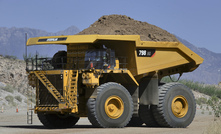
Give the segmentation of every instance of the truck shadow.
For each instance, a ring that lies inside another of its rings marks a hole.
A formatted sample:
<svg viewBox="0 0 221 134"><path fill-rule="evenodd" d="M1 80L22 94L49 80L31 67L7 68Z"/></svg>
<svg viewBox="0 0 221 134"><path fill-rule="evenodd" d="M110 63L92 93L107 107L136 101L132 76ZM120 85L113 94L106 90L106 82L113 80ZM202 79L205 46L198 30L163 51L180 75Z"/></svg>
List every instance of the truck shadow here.
<svg viewBox="0 0 221 134"><path fill-rule="evenodd" d="M42 125L12 125L8 126L0 126L0 127L5 128L3 127L8 128L13 128L28 129L37 129L48 130L53 130L51 129L47 128ZM99 127L95 127L91 125L76 125L71 128L60 128L52 129L54 130L59 129L57 130L68 129L80 129L89 128L94 129L92 128L97 128ZM141 128L145 127L143 128L149 128L145 126L140 126L140 128ZM158 128L156 127L148 127L151 128ZM129 126L132 127L134 126ZM103 128L98 128L101 129ZM126 126L125 128L127 128Z"/></svg>
<svg viewBox="0 0 221 134"><path fill-rule="evenodd" d="M14 128L29 129L39 129L52 130L48 128L47 128L42 125L11 125L9 126L0 126L0 127L5 128L3 127L8 128ZM62 129L68 129L83 128L97 128L91 125L76 125L71 128L61 128ZM60 129L60 128L56 128L59 129Z"/></svg>

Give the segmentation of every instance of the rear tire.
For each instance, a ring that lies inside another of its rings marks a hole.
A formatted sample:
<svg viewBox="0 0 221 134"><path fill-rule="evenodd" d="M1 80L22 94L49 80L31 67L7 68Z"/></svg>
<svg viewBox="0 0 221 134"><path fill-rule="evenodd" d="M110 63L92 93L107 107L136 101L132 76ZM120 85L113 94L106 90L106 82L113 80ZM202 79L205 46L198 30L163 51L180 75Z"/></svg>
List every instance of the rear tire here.
<svg viewBox="0 0 221 134"><path fill-rule="evenodd" d="M190 89L183 85L179 83L168 83L160 87L159 96L159 105L153 108L153 113L156 120L160 126L165 127L171 127L178 128L176 127L184 128L188 126L193 120L195 116L196 108L196 106L195 99Z"/></svg>
<svg viewBox="0 0 221 134"><path fill-rule="evenodd" d="M68 128L72 127L78 122L79 118L80 117L76 117L69 115L64 115L52 114L42 113L41 112L37 113L37 114L40 121L45 127L54 129L61 128Z"/></svg>
<svg viewBox="0 0 221 134"><path fill-rule="evenodd" d="M116 83L111 82L100 85L97 89L97 98L89 98L88 103L87 101L88 113L88 118L90 122L91 122L93 126L107 128L121 128L126 126L129 122L132 116L133 112L133 103L132 98L129 92L123 86Z"/></svg>

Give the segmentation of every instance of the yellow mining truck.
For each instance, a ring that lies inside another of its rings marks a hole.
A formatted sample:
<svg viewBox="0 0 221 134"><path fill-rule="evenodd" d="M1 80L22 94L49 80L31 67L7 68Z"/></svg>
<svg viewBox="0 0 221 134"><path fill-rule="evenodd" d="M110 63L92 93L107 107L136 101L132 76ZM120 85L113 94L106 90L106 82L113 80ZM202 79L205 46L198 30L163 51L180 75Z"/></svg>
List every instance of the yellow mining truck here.
<svg viewBox="0 0 221 134"><path fill-rule="evenodd" d="M175 82L169 83L162 83L161 80L164 76L169 76L175 74L180 74L193 71L203 62L202 58L185 46L179 42L163 42L141 41L139 35L70 35L68 36L54 36L30 38L27 42L26 46L48 44L59 44L67 46L67 50L56 52L52 58L39 58L38 56L26 60L27 65L26 69L29 76L29 81L30 85L36 88L36 105L34 109L43 125L49 128L65 128L74 126L81 117L88 117L91 124L97 127L110 128L115 128L129 126L133 125L138 126L144 124L148 126L173 127L186 127L191 123L195 116L196 106L194 97L190 89L183 85Z"/></svg>

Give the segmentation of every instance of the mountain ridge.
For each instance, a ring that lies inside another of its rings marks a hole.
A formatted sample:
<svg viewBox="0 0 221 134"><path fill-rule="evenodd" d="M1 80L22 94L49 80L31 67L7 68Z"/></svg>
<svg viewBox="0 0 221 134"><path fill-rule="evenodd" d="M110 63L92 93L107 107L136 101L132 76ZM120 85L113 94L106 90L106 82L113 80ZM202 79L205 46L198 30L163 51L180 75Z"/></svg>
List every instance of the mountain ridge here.
<svg viewBox="0 0 221 134"><path fill-rule="evenodd" d="M181 37L176 36L181 43L182 43L200 56L204 59L204 61L197 69L192 72L184 74L181 78L190 80L197 81L208 84L218 84L221 80L221 75L219 70L221 69L221 53L216 53L209 50L205 48L203 48L197 47L192 44L184 39L180 38Z"/></svg>
<svg viewBox="0 0 221 134"><path fill-rule="evenodd" d="M48 32L44 30L30 28L24 27L26 28L21 28L11 27L13 28L0 27L0 45L2 49L0 49L0 54L3 55L11 55L15 56L19 59L23 59L23 56L25 52L25 33L27 33L29 39L30 37L48 36L67 35L79 33L81 31L75 26L71 26L66 29L61 31L55 32L57 33ZM53 47L45 46L43 48L36 46L30 48L28 53L33 53L35 49L40 49L41 55L45 55L49 54L50 55L54 53L59 49L61 49L60 47L57 49ZM48 54L48 50L50 50L53 52L49 53Z"/></svg>

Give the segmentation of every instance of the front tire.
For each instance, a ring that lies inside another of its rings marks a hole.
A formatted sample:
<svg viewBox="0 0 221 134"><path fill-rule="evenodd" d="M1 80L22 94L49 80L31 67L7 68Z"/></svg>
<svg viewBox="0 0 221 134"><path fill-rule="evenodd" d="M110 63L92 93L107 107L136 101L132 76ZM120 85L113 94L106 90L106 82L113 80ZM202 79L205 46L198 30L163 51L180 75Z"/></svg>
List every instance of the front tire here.
<svg viewBox="0 0 221 134"><path fill-rule="evenodd" d="M90 122L91 122L93 126L107 128L121 128L126 126L129 122L132 116L133 112L133 103L132 98L129 92L123 86L116 83L111 82L100 85L97 89L97 98L89 98L88 103L87 101L88 113L88 118Z"/></svg>
<svg viewBox="0 0 221 134"><path fill-rule="evenodd" d="M62 128L68 128L72 127L78 122L79 118L80 117L75 117L71 115L66 115L52 114L42 113L41 112L37 113L37 114L40 121L45 127L53 129Z"/></svg>
<svg viewBox="0 0 221 134"><path fill-rule="evenodd" d="M153 113L156 120L159 125L163 127L169 127L178 128L176 127L184 128L188 126L193 120L195 116L196 109L196 105L194 96L189 88L179 83L168 83L160 87L159 92L159 105L153 108Z"/></svg>

